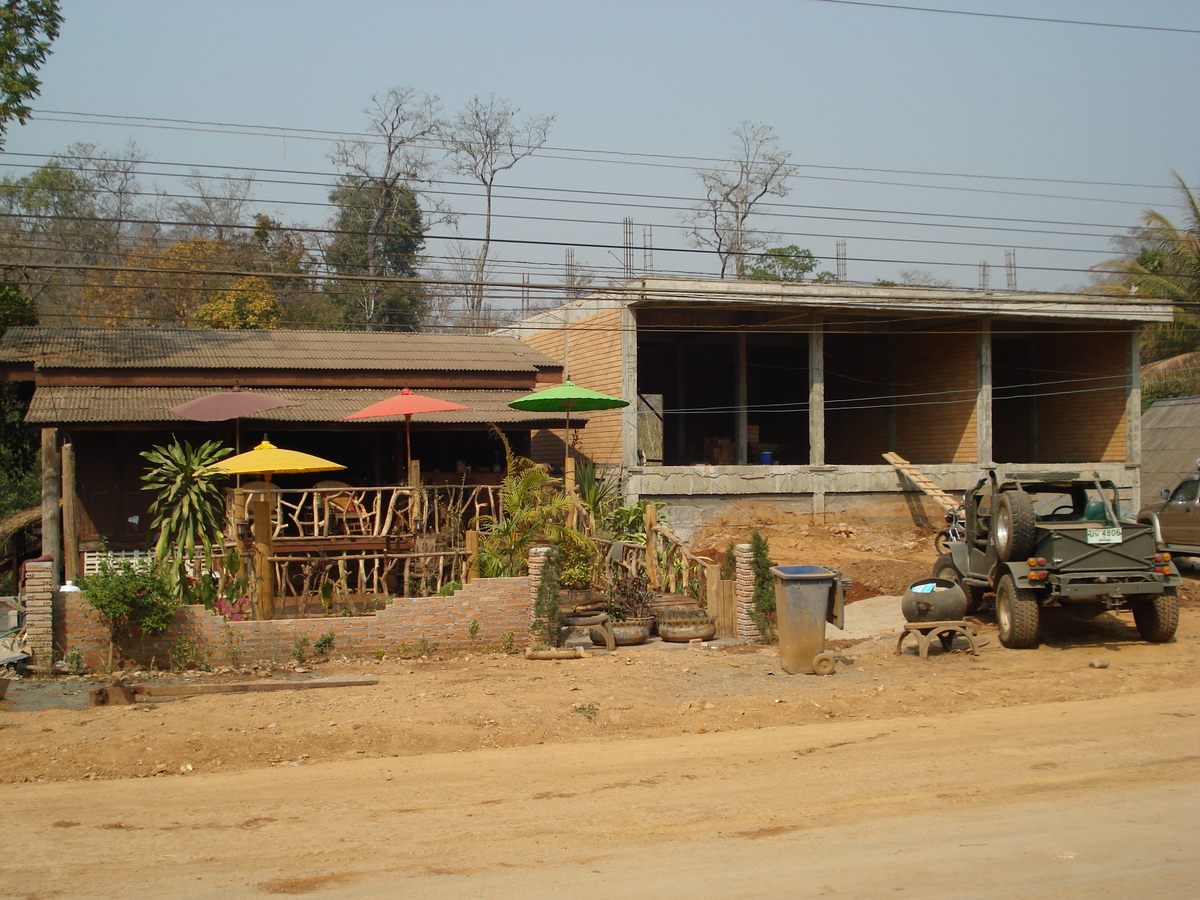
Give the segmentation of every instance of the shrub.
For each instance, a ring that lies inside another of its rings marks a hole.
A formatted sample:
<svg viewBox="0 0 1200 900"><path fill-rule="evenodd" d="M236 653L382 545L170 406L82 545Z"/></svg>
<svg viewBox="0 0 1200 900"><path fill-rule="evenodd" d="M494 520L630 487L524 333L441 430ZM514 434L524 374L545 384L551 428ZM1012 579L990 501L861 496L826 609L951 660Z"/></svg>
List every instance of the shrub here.
<svg viewBox="0 0 1200 900"><path fill-rule="evenodd" d="M754 577L752 617L759 630L767 640L773 640L776 606L774 584L774 578L770 570L774 563L769 556L769 543L756 529L751 531L751 567Z"/></svg>
<svg viewBox="0 0 1200 900"><path fill-rule="evenodd" d="M113 666L115 647L119 638L134 629L148 635L162 634L168 628L178 608L178 603L169 583L163 564L158 560L134 563L124 559L116 563L102 556L98 572L82 578L80 586L86 600L107 619L109 627L109 666Z"/></svg>

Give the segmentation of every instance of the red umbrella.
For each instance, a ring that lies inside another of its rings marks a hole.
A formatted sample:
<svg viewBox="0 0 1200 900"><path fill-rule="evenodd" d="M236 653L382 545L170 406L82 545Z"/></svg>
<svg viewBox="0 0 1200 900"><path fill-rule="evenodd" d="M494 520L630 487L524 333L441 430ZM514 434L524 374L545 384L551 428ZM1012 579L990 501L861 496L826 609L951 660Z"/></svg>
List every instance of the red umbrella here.
<svg viewBox="0 0 1200 900"><path fill-rule="evenodd" d="M406 386L400 393L349 415L344 420L367 418L379 418L404 416L406 428L406 456L411 462L411 435L410 431L411 419L414 414L467 410L469 407L447 402L439 399L414 393Z"/></svg>
<svg viewBox="0 0 1200 900"><path fill-rule="evenodd" d="M212 394L173 407L168 410L191 421L225 421L231 419L237 420L243 417L278 408L299 406L303 403L274 395L243 390L236 382L232 389ZM240 423L235 421L235 451L240 451Z"/></svg>

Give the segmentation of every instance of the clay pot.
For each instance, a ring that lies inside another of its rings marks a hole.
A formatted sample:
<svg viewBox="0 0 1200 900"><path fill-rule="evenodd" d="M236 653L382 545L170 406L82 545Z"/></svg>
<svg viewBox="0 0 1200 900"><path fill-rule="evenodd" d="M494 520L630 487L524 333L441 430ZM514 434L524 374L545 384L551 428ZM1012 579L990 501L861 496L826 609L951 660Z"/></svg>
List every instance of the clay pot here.
<svg viewBox="0 0 1200 900"><path fill-rule="evenodd" d="M967 612L968 602L965 594L960 585L952 581L942 579L930 578L915 583L908 588L902 598L901 609L906 621L915 623L930 621L961 621Z"/></svg>
<svg viewBox="0 0 1200 900"><path fill-rule="evenodd" d="M611 622L615 643L619 646L637 645L647 641L655 621L653 617L644 617ZM593 643L599 645L604 644L604 634L602 630L594 628L590 632L590 636Z"/></svg>
<svg viewBox="0 0 1200 900"><path fill-rule="evenodd" d="M657 632L662 640L672 642L688 642L692 640L708 640L716 635L715 617L710 616L704 611L697 608L671 608L656 611Z"/></svg>

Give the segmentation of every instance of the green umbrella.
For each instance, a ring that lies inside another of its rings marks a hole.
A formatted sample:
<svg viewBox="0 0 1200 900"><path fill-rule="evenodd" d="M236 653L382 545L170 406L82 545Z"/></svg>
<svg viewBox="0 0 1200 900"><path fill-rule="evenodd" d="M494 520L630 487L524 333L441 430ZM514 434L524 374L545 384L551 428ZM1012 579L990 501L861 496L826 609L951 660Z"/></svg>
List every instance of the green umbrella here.
<svg viewBox="0 0 1200 900"><path fill-rule="evenodd" d="M569 459L570 425L570 417L572 412L603 410L621 408L629 405L629 401L579 387L569 380L560 384L531 394L508 403L510 407L521 410L540 412L566 412L567 448L567 456Z"/></svg>

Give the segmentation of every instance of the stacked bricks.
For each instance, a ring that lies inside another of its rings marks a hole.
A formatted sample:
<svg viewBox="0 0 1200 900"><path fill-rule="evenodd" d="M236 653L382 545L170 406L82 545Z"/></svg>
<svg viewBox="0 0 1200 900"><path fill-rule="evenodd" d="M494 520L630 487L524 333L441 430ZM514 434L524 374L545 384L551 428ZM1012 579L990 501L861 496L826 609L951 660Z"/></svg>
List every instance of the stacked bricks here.
<svg viewBox="0 0 1200 900"><path fill-rule="evenodd" d="M736 569L735 580L737 634L739 638L754 641L762 640L762 635L752 616L755 581L752 565L752 552L750 544L737 544L735 548Z"/></svg>
<svg viewBox="0 0 1200 900"><path fill-rule="evenodd" d="M26 636L32 661L36 666L48 670L53 663L54 649L54 561L48 558L40 561L29 561L24 564L24 573L20 587L21 600L25 608L25 620Z"/></svg>
<svg viewBox="0 0 1200 900"><path fill-rule="evenodd" d="M507 578L479 578L449 597L397 598L373 615L251 621L229 621L199 605L182 607L165 633L154 637L133 633L121 637L118 656L143 666L170 667L173 655L185 640L196 657L214 665L278 664L290 661L298 639L308 638L307 654L322 635L334 634L334 651L349 656L381 650L393 655L402 644L412 647L424 643L446 650L494 647L512 633L515 647L527 646L531 604L530 577L522 576ZM89 667L102 667L108 660L108 630L106 620L78 593L60 595L61 614L56 616L54 638L65 652L78 648ZM469 631L472 620L479 623L474 642ZM52 653L52 643L47 641L47 654Z"/></svg>

